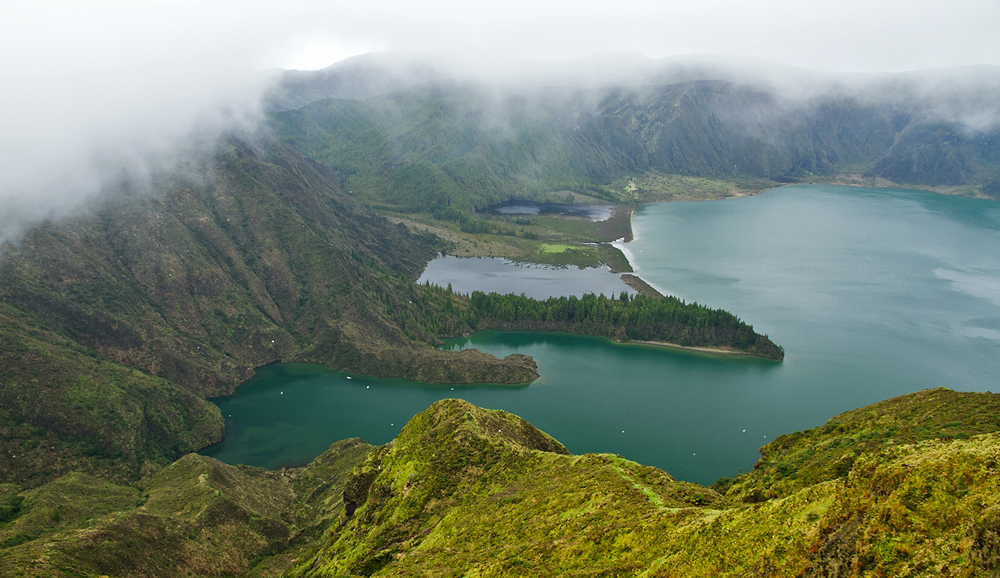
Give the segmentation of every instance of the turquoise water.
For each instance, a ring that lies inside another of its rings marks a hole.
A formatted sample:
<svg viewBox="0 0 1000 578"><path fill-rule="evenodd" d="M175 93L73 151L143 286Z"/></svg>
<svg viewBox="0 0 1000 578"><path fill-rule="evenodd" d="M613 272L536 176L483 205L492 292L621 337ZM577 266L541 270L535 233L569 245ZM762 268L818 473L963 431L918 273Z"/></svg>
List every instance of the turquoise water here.
<svg viewBox="0 0 1000 578"><path fill-rule="evenodd" d="M281 365L265 367L232 397L215 400L227 417L227 441L205 452L231 463L241 462L271 467L303 463L338 439L359 436L374 444L389 442L408 418L442 397L461 397L479 405L516 412L563 442L573 453L607 451L662 468L681 479L705 483L752 467L759 447L778 435L819 425L837 413L894 396L940 385L970 392L997 389L1000 372L1000 204L926 193L827 186L794 186L729 201L648 205L638 209L634 222L637 238L627 246L639 275L666 293L730 310L786 348L784 363L615 344L603 339L556 334L486 332L449 342L449 348L475 347L501 356L518 351L536 357L541 378L528 387L454 387L351 376L312 366ZM482 277L482 289L489 290L489 277Z"/></svg>

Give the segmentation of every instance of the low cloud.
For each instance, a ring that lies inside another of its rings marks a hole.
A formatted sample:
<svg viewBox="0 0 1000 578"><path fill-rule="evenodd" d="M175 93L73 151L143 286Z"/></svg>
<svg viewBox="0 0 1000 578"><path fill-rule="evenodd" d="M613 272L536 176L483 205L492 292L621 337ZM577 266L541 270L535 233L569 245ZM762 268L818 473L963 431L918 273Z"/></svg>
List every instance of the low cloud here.
<svg viewBox="0 0 1000 578"><path fill-rule="evenodd" d="M31 222L70 213L92 198L109 176L125 170L139 176L170 167L195 133L203 139L230 126L252 125L258 120L260 99L275 76L266 70L282 67L311 68L368 50L432 51L491 68L502 62L577 59L599 51L631 51L656 59L678 54L723 53L775 60L791 65L847 71L898 70L980 63L1000 64L1000 38L993 29L1000 18L1000 5L993 0L970 0L960 11L940 2L833 0L803 4L785 0L684 2L626 0L622 2L521 0L480 4L445 0L417 3L388 0L365 2L293 0L281 4L259 0L149 0L145 2L51 0L47 2L8 3L0 11L0 66L5 84L0 94L0 241L11 238Z"/></svg>
<svg viewBox="0 0 1000 578"><path fill-rule="evenodd" d="M129 8L98 2L85 11L76 10L72 4L20 8L11 13L0 36L4 85L0 101L0 241L13 239L26 227L40 220L71 214L97 195L109 178L119 178L124 172L139 180L156 171L168 169L196 142L210 140L218 133L236 126L252 126L259 118L259 99L273 75L262 72L254 56L228 50L224 38L211 38L211 25L194 18L194 11L177 10L177 3L152 3L150 7Z"/></svg>

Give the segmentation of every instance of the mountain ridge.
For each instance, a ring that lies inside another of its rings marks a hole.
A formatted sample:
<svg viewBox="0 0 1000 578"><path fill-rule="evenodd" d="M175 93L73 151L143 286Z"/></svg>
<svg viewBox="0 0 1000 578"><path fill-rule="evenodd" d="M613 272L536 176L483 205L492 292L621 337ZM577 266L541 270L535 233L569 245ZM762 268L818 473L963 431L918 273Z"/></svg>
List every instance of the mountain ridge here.
<svg viewBox="0 0 1000 578"><path fill-rule="evenodd" d="M418 236L368 213L298 155L275 143L261 152L245 142L227 142L208 181L165 181L159 195L115 195L90 216L34 227L18 246L8 245L0 257L0 430L4 435L0 481L35 484L76 469L121 480L134 479L146 468L161 466L184 454L222 439L222 415L204 397L230 394L260 366L280 360L317 362L352 371L451 382L529 382L536 377L533 360L520 355L501 360L477 351L447 352L434 348L439 332L452 334L470 330L456 315L430 307L426 299L444 291L416 286L412 280L439 248L434 238Z"/></svg>
<svg viewBox="0 0 1000 578"><path fill-rule="evenodd" d="M460 221L485 206L510 199L529 199L568 190L621 204L655 198L656 190L629 190L627 184L651 173L725 179L766 179L772 183L832 179L849 174L918 187L963 187L966 194L988 195L1000 169L1000 102L955 103L950 114L937 110L935 101L899 92L895 100L847 94L820 95L806 100L792 100L760 87L721 80L694 80L672 84L598 89L548 89L544 91L492 91L485 85L442 82L418 85L362 100L319 99L297 110L269 113L269 123L278 138L303 154L329 167L362 202L383 212L429 213L440 219ZM968 125L961 118L979 119L980 127Z"/></svg>

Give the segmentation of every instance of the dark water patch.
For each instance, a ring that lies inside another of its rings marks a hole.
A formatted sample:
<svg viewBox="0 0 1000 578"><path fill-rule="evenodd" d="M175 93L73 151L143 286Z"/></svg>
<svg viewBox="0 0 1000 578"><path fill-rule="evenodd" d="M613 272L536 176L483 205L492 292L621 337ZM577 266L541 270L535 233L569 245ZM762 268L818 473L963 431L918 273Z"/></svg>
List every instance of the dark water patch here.
<svg viewBox="0 0 1000 578"><path fill-rule="evenodd" d="M497 215L557 215L587 218L594 222L607 220L611 214L614 205L601 205L578 203L547 203L531 201L522 201L513 200L487 206L482 212Z"/></svg>
<svg viewBox="0 0 1000 578"><path fill-rule="evenodd" d="M411 417L437 400L461 395L473 389L481 394L496 390L504 394L515 392L525 386L468 385L457 386L416 382L399 379L378 378L334 371L320 365L291 363L269 365L258 369L255 376L240 387L234 395L210 400L219 405L226 423L226 439L200 452L230 464L240 463L268 468L303 466L328 448L333 441L359 436L371 444L383 444L393 439Z"/></svg>

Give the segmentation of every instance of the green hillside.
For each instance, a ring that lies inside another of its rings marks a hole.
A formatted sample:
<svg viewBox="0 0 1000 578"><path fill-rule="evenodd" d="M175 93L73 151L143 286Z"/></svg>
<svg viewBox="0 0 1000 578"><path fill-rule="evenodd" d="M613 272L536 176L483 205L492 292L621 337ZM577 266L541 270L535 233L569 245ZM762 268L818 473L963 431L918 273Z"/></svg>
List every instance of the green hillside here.
<svg viewBox="0 0 1000 578"><path fill-rule="evenodd" d="M720 80L701 80L638 88L498 90L470 83L417 86L363 100L316 100L300 109L270 113L270 126L280 140L333 170L347 189L368 205L385 210L433 214L439 218L461 220L469 211L511 198L531 199L550 192L572 190L616 202L635 201L635 195L621 188L622 180L652 173L733 180L760 179L784 182L850 173L918 186L966 186L976 191L1000 173L1000 132L995 128L969 129L957 122L935 120L930 102L839 95L792 101L762 89Z"/></svg>
<svg viewBox="0 0 1000 578"><path fill-rule="evenodd" d="M749 503L695 485L675 481L666 473L611 455L570 456L535 435L528 435L516 417L479 409L459 401L443 401L410 422L395 443L371 454L352 474L367 495L355 514L333 527L316 555L294 565L291 576L376 575L380 576L637 575L650 576L841 575L979 575L994 569L997 495L996 461L1000 440L995 433L959 440L933 440L914 445L892 444L860 453L852 467L829 481L812 483L784 497ZM941 400L918 396L905 402L916 411L939 406ZM969 407L996 397L986 394L955 394ZM882 420L886 425L904 416L883 412Z"/></svg>
<svg viewBox="0 0 1000 578"><path fill-rule="evenodd" d="M583 159L567 140L572 115L560 108L561 96L550 104L522 98L499 98L485 91L461 85L418 89L368 100L321 100L298 110L271 114L271 127L279 139L307 156L331 168L353 195L371 205L408 212L431 212L446 218L457 218L471 210L514 197L529 197L544 191L566 189L606 191L591 177L598 157L611 166L618 166L615 160L603 159L604 153Z"/></svg>
<svg viewBox="0 0 1000 578"><path fill-rule="evenodd" d="M271 472L255 468L228 466L211 458L191 454L133 485L120 485L74 473L22 494L19 513L13 520L0 527L0 576L241 576L267 557L289 550L313 539L342 511L343 484L349 471L373 448L358 439L335 443L307 467L288 471Z"/></svg>
<svg viewBox="0 0 1000 578"><path fill-rule="evenodd" d="M217 409L203 398L230 394L261 365L277 361L309 361L368 374L457 383L481 382L524 383L535 379L534 362L520 355L501 360L474 350L458 354L435 349L439 337L471 330L456 314L430 307L427 301L445 290L418 286L411 282L439 247L436 237L417 237L379 217L370 215L302 157L275 143L248 144L228 140L200 177L163 177L150 192L130 194L127 186L89 215L33 228L20 244L4 246L0 261L0 422L4 450L0 455L0 481L34 485L78 469L124 481L221 439L224 425Z"/></svg>
<svg viewBox="0 0 1000 578"><path fill-rule="evenodd" d="M404 576L625 575L648 576L985 576L997 572L1000 436L995 418L999 395L961 393L940 389L908 395L840 415L821 428L782 437L763 448L761 464L729 486L709 488L674 480L668 473L610 454L570 455L561 444L518 417L456 400L442 400L411 419L394 441L377 448L355 439L339 442L305 468L275 471L230 466L193 454L129 486L74 473L16 495L8 485L0 526L0 576ZM784 463L777 478L774 463Z"/></svg>

